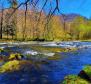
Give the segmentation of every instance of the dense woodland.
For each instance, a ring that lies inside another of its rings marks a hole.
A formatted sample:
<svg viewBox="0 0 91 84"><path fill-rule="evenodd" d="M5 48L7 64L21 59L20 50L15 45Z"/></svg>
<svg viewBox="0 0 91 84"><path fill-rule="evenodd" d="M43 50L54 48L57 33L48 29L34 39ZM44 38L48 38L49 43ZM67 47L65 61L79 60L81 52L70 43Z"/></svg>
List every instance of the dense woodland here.
<svg viewBox="0 0 91 84"><path fill-rule="evenodd" d="M84 40L91 39L91 20L86 18L79 15L73 14L65 15L60 12L59 7L58 0L55 0L56 4L56 5L54 9L52 9L52 6L49 12L47 13L43 10L46 5L48 0L45 0L43 6L40 11L37 8L37 2L38 4L39 0L25 0L25 2L23 3L17 3L20 1L14 0L7 0L10 6L8 8L4 8L3 3L0 3L0 35L0 39L7 39L22 40L39 41L49 41L72 40ZM57 11L61 14L60 15L55 14L56 10ZM50 7L52 3L50 0Z"/></svg>

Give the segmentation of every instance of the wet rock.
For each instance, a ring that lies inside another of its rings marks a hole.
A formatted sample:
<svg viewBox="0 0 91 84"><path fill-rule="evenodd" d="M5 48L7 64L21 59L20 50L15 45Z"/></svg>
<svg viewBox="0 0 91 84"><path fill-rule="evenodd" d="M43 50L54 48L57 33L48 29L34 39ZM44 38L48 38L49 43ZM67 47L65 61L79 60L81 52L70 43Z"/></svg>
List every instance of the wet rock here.
<svg viewBox="0 0 91 84"><path fill-rule="evenodd" d="M24 58L25 57L21 54L17 53L13 54L10 54L9 59L10 60L20 60Z"/></svg>

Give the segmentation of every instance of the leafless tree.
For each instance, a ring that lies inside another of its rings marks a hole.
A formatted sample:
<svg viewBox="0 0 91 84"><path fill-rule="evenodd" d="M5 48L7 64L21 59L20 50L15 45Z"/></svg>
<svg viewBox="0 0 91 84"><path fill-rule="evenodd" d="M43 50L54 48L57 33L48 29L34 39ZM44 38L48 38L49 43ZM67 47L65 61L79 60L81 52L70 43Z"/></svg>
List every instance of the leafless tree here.
<svg viewBox="0 0 91 84"><path fill-rule="evenodd" d="M2 35L3 25L3 19L4 11L3 2L1 5L1 15L0 28L0 39L2 39Z"/></svg>

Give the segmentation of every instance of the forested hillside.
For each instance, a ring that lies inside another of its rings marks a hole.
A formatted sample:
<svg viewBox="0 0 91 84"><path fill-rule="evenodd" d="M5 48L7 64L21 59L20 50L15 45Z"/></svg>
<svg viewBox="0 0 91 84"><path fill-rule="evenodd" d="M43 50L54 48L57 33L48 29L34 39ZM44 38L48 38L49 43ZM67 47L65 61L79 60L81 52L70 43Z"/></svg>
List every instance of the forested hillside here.
<svg viewBox="0 0 91 84"><path fill-rule="evenodd" d="M38 23L38 21L40 14L39 12L32 11L32 10L27 12L26 21L26 25L25 24L24 10L20 10L16 11L16 15L17 15L15 18L13 17L9 19L9 14L10 14L12 10L10 9L6 9L5 11L4 9L3 16L3 38L8 38L6 39L10 38L20 40L46 40L50 41L51 39L51 41L55 40L59 41L60 40L75 40L86 39L90 39L91 37L91 20L89 20L79 15L72 14L68 15L65 15L64 17L60 15L55 15L51 18L49 22L47 23L46 15L43 11L41 14L40 20ZM25 25L26 27L25 29ZM74 17L71 17L72 16Z"/></svg>

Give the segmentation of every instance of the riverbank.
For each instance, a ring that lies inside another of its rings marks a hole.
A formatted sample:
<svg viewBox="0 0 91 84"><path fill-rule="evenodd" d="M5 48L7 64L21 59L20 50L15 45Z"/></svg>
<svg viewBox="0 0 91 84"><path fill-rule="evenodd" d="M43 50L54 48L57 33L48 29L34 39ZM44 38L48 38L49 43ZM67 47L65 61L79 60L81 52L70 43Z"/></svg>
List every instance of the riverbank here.
<svg viewBox="0 0 91 84"><path fill-rule="evenodd" d="M18 40L14 39L0 39L0 42L67 42L68 41L68 42L72 41L76 41L79 42L77 41L86 42L91 42L91 39L86 40L63 40L65 41L60 40L48 41L44 41L40 40L42 41L38 41L34 40L36 41L29 40L25 40L17 39Z"/></svg>

